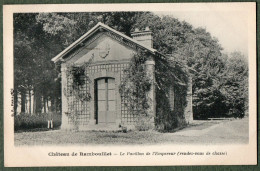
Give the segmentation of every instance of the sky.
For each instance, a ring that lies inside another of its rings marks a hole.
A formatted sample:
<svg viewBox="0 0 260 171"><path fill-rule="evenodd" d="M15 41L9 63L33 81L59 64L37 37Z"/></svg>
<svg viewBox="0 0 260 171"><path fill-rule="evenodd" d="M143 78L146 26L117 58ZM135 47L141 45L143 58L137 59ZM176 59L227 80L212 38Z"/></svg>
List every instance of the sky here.
<svg viewBox="0 0 260 171"><path fill-rule="evenodd" d="M246 56L248 52L248 22L247 13L242 11L195 11L178 11L174 12L174 11L169 12L163 11L158 12L153 12L159 16L168 15L177 18L181 21L185 21L191 24L194 28L200 27L205 28L209 32L210 32L212 36L217 38L222 46L224 50L222 51L229 53L235 51L240 51Z"/></svg>

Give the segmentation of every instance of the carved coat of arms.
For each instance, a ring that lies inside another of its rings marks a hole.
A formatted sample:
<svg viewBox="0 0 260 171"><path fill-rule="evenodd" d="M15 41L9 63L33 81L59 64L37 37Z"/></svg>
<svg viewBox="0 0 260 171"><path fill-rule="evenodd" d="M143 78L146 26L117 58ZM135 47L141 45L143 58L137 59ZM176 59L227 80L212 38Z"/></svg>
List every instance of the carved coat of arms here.
<svg viewBox="0 0 260 171"><path fill-rule="evenodd" d="M99 56L102 58L106 58L108 55L110 51L110 47L109 43L105 43L101 45L99 49Z"/></svg>

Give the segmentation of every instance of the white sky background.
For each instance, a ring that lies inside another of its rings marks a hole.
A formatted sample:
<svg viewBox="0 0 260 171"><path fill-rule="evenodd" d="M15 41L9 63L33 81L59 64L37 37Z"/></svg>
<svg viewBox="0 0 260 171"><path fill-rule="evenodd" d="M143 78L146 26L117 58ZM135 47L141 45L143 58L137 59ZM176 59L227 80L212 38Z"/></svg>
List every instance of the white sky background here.
<svg viewBox="0 0 260 171"><path fill-rule="evenodd" d="M222 46L224 50L222 51L229 53L235 51L240 51L247 56L248 48L248 17L245 11L206 11L180 11L172 12L174 11L168 12L161 11L159 12L153 12L159 16L168 15L177 18L181 21L185 21L191 24L194 28L200 27L205 28L209 32L210 32L212 36L217 38Z"/></svg>

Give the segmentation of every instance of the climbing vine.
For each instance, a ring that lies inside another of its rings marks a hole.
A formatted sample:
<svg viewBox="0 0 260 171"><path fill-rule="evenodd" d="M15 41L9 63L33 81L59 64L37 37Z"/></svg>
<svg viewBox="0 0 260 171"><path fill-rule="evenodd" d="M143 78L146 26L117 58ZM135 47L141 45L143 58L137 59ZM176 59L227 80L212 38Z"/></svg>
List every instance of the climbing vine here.
<svg viewBox="0 0 260 171"><path fill-rule="evenodd" d="M151 99L149 98L148 93L151 89L152 81L154 81L156 94L156 117L155 119L156 129L162 131L169 131L175 128L185 125L184 113L184 109L186 105L186 101L188 82L188 72L186 67L181 63L174 60L174 58L166 57L161 55L157 55L154 59L156 64L155 67L155 80L151 80L152 76L147 73L145 62L149 57L148 53L146 52L139 51L131 60L128 68L124 72L126 73L124 78L121 82L119 89L120 94L126 98L128 103L128 110L132 115L137 116L137 125L140 129L138 130L145 130L150 129L149 124L149 117L148 110L150 106ZM174 97L169 97L172 93ZM174 102L170 100L174 98Z"/></svg>
<svg viewBox="0 0 260 171"><path fill-rule="evenodd" d="M186 102L188 83L188 70L186 66L172 57L158 56L155 59L156 64L155 67L155 72L156 94L156 116L155 121L157 130L162 131L170 131L174 129L186 126L186 122L184 116L185 115L184 110L186 106Z"/></svg>
<svg viewBox="0 0 260 171"><path fill-rule="evenodd" d="M150 90L151 89L152 81L151 76L148 75L146 71L146 67L145 62L148 58L148 57L147 53L140 51L138 53L134 55L129 64L128 68L124 70L125 74L125 76L121 82L119 89L120 94L127 100L127 104L128 112L132 115L137 119L137 121L143 120L145 118L149 117L148 110L150 106L149 104L151 100L147 94ZM141 129L145 129L147 128L143 128Z"/></svg>
<svg viewBox="0 0 260 171"><path fill-rule="evenodd" d="M72 104L73 105L68 105L68 110L66 113L70 120L73 124L75 129L78 130L79 122L79 114L83 111L85 111L85 107L84 102L87 102L91 100L91 94L83 87L87 85L86 84L91 82L91 81L87 72L93 60L93 55L90 60L79 66L75 63L71 63L67 65L66 75L67 79L67 85L65 89L64 87L64 94L68 101L68 104ZM81 107L78 109L74 102L76 102L72 99L74 98L78 101L79 101Z"/></svg>
<svg viewBox="0 0 260 171"><path fill-rule="evenodd" d="M87 73L88 69L90 66L93 60L93 56L89 61L85 62L83 65L79 66L78 65L74 63L70 64L67 65L66 75L67 79L67 87L65 91L63 91L67 94L64 94L68 97L74 96L77 100L84 101L90 101L91 99L91 97L90 92L85 91L81 91L82 87L86 84L86 82L90 83L91 81Z"/></svg>

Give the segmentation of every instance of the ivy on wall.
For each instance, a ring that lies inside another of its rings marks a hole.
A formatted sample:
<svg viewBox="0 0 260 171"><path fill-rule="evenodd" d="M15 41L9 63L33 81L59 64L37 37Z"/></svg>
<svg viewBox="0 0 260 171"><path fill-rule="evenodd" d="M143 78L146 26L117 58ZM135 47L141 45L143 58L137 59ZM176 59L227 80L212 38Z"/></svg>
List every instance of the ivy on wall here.
<svg viewBox="0 0 260 171"><path fill-rule="evenodd" d="M128 68L124 70L125 74L125 76L121 82L119 87L119 91L121 95L125 97L127 99L128 105L127 103L128 112L132 115L137 119L137 126L141 125L145 123L139 123L139 121L142 121L146 119L144 118L149 118L148 110L150 106L149 104L151 100L147 94L151 89L152 81L151 77L147 74L146 70L146 66L145 63L148 58L148 54L146 52L138 51L133 57L131 60ZM145 126L139 129L140 130L144 130L148 129L148 125L142 125Z"/></svg>
<svg viewBox="0 0 260 171"><path fill-rule="evenodd" d="M91 82L91 81L87 73L88 69L90 66L93 60L93 56L89 61L86 62L82 65L78 66L78 65L74 63L70 64L67 65L66 75L67 79L67 87L65 91L63 92L66 92L65 96L67 97L74 96L77 100L84 101L90 101L91 99L91 97L90 92L85 91L81 91L82 87L87 83L85 82Z"/></svg>
<svg viewBox="0 0 260 171"><path fill-rule="evenodd" d="M156 116L155 121L156 125L156 129L160 131L170 131L174 129L186 126L185 116L184 110L186 106L186 102L188 83L188 71L184 64L177 61L172 57L166 57L162 55L155 57L155 61L156 65L155 64L156 99ZM173 97L170 95L173 94Z"/></svg>
<svg viewBox="0 0 260 171"><path fill-rule="evenodd" d="M179 127L185 126L186 124L184 116L184 110L186 105L186 101L188 82L188 72L185 66L179 62L173 60L173 58L167 57L160 55L154 57L155 63L155 80L150 79L153 78L147 72L146 68L145 61L149 59L149 54L146 52L138 51L138 53L134 55L130 63L129 68L125 70L126 74L125 78L121 82L119 87L119 91L121 95L125 96L128 102L128 111L137 118L136 126L137 126L139 130L146 130L151 128L149 120L151 119L148 113L148 108L149 110L151 100L148 95L148 93L151 89L151 86L154 80L156 95L156 117L155 119L156 129L160 131L169 131ZM175 97L169 97L172 90ZM172 108L171 103L175 104ZM175 101L171 102L171 98Z"/></svg>
<svg viewBox="0 0 260 171"><path fill-rule="evenodd" d="M79 114L83 111L85 111L85 106L84 102L89 102L92 98L90 92L86 91L88 90L83 87L86 86L87 82L90 83L91 81L87 72L93 60L93 55L90 60L79 66L77 64L73 63L68 64L66 67L67 68L66 72L67 84L66 88L64 88L64 94L68 101L68 104L72 103L72 105L68 105L68 112L66 112L66 114L69 118L69 120L73 123L75 131L79 129ZM73 102L73 98L74 98L79 101L80 101L80 109L76 108L78 107Z"/></svg>

